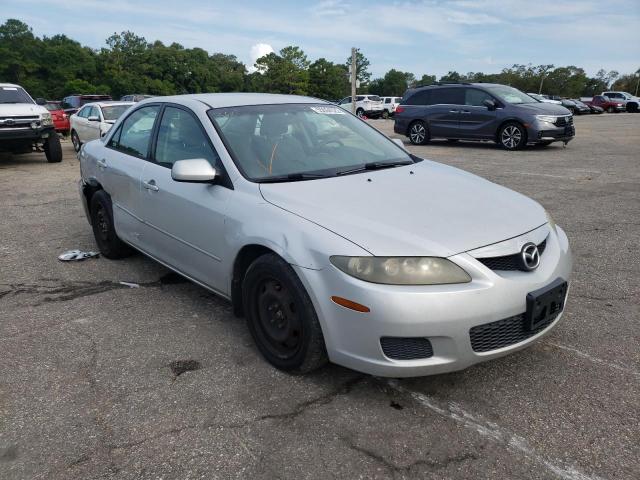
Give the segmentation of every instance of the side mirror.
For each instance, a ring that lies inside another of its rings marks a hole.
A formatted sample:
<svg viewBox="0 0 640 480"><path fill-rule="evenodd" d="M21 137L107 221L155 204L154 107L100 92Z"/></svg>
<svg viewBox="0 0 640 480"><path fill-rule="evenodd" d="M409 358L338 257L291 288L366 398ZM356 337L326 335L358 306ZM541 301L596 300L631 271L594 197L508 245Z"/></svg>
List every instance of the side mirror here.
<svg viewBox="0 0 640 480"><path fill-rule="evenodd" d="M212 183L218 175L214 167L205 159L200 158L198 159L192 159L178 160L172 165L171 176L174 181L192 183Z"/></svg>
<svg viewBox="0 0 640 480"><path fill-rule="evenodd" d="M47 104L46 99L39 97L35 99L36 103L37 104L43 106Z"/></svg>
<svg viewBox="0 0 640 480"><path fill-rule="evenodd" d="M491 111L496 110L497 106L495 101L490 99L487 99L483 100L482 104L487 107L489 111Z"/></svg>
<svg viewBox="0 0 640 480"><path fill-rule="evenodd" d="M99 122L100 120L101 119L97 116L89 116L88 119L88 121L93 122Z"/></svg>

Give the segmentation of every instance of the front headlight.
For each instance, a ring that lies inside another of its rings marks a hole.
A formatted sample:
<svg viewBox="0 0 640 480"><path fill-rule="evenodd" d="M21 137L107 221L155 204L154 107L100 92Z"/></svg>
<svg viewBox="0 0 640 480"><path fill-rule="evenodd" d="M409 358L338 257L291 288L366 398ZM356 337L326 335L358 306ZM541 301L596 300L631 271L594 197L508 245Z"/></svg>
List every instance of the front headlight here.
<svg viewBox="0 0 640 480"><path fill-rule="evenodd" d="M471 281L471 277L460 267L454 263L444 258L434 257L363 257L331 256L330 260L332 264L345 273L361 280L373 283L395 285L429 285L467 283Z"/></svg>
<svg viewBox="0 0 640 480"><path fill-rule="evenodd" d="M549 212L545 210L546 218L547 216L547 221L552 230L556 231L555 230L556 224L553 218Z"/></svg>
<svg viewBox="0 0 640 480"><path fill-rule="evenodd" d="M536 115L536 117L539 121L551 123L555 123L558 117L556 116L540 115Z"/></svg>
<svg viewBox="0 0 640 480"><path fill-rule="evenodd" d="M41 125L44 126L49 126L53 125L52 117L50 113L46 112L48 113L45 113L41 114Z"/></svg>

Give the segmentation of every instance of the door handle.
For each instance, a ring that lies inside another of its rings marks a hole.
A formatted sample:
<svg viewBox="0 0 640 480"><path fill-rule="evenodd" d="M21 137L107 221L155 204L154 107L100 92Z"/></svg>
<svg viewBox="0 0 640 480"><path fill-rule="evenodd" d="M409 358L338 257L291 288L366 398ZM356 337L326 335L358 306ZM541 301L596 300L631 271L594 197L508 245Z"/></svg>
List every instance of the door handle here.
<svg viewBox="0 0 640 480"><path fill-rule="evenodd" d="M157 191L160 189L159 188L156 184L155 180L152 179L152 180L142 182L144 188L151 191Z"/></svg>
<svg viewBox="0 0 640 480"><path fill-rule="evenodd" d="M457 110L449 110L449 113L458 113L461 111Z"/></svg>
<svg viewBox="0 0 640 480"><path fill-rule="evenodd" d="M459 113L466 114L471 114L471 112L467 110L463 110Z"/></svg>
<svg viewBox="0 0 640 480"><path fill-rule="evenodd" d="M102 160L98 160L96 163L99 168L106 168L107 166L106 160L104 159L100 159Z"/></svg>

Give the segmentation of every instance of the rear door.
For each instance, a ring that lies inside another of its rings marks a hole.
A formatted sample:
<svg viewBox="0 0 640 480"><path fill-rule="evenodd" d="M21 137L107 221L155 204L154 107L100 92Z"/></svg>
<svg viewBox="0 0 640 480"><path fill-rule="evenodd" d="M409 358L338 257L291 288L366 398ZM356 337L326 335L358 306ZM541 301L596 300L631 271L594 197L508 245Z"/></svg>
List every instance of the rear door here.
<svg viewBox="0 0 640 480"><path fill-rule="evenodd" d="M488 100L496 101L489 93L479 89L470 87L462 88L464 92L464 104L460 110L459 123L459 135L461 138L480 139L491 139L495 138L497 114L496 110L490 111L487 107L483 105L483 101Z"/></svg>
<svg viewBox="0 0 640 480"><path fill-rule="evenodd" d="M433 137L458 138L460 134L459 129L460 112L464 106L464 92L462 88L448 87L432 89L431 100L432 105L429 109L428 119L430 135Z"/></svg>
<svg viewBox="0 0 640 480"><path fill-rule="evenodd" d="M146 163L142 176L141 202L143 223L142 249L153 256L194 279L224 293L227 289L227 277L222 265L225 253L225 215L233 190L220 184L187 183L174 181L171 176L171 168L177 160L205 158L224 179L223 165L199 119L186 107L175 105L166 105L159 123L154 152L154 161Z"/></svg>
<svg viewBox="0 0 640 480"><path fill-rule="evenodd" d="M81 142L86 143L88 137L87 130L88 118L90 110L90 106L85 106L87 107L82 108L75 114L73 126Z"/></svg>
<svg viewBox="0 0 640 480"><path fill-rule="evenodd" d="M113 208L114 222L119 235L124 240L139 247L141 242L140 238L142 229L141 218L141 206L140 181L143 169L150 156L150 148L153 129L161 107L157 104L145 106L132 112L120 125L110 138L105 148L101 149L103 156L96 159L100 175L99 179L105 190L111 197Z"/></svg>

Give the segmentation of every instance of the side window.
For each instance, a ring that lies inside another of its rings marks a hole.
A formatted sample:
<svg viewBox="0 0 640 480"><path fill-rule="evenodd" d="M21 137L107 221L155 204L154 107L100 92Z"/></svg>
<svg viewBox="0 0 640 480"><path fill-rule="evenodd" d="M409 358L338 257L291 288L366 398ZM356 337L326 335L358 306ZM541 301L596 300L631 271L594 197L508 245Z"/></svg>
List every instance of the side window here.
<svg viewBox="0 0 640 480"><path fill-rule="evenodd" d="M83 118L87 118L88 116L88 112L89 108L82 108L77 114L77 116Z"/></svg>
<svg viewBox="0 0 640 480"><path fill-rule="evenodd" d="M148 149L155 120L160 110L160 106L155 105L141 108L135 111L124 120L119 130L110 140L109 146L130 155L140 158L146 158L148 153Z"/></svg>
<svg viewBox="0 0 640 480"><path fill-rule="evenodd" d="M356 102L362 101L366 99L365 98L364 96L357 96L356 98Z"/></svg>
<svg viewBox="0 0 640 480"><path fill-rule="evenodd" d="M89 110L88 117L100 117L100 114L98 110L98 107L94 106Z"/></svg>
<svg viewBox="0 0 640 480"><path fill-rule="evenodd" d="M470 106L484 106L483 103L484 100L493 100L493 98L487 93L481 90L476 89L472 88L465 88L464 90L465 100L464 104Z"/></svg>
<svg viewBox="0 0 640 480"><path fill-rule="evenodd" d="M385 100L385 104L387 104L391 103L391 98L386 98Z"/></svg>
<svg viewBox="0 0 640 480"><path fill-rule="evenodd" d="M407 105L429 105L433 104L432 99L432 95L433 89L427 89L423 90L417 92L413 95L408 98L406 102Z"/></svg>
<svg viewBox="0 0 640 480"><path fill-rule="evenodd" d="M441 88L434 91L437 92L436 99L431 103L438 104L464 105L464 89L460 88Z"/></svg>
<svg viewBox="0 0 640 480"><path fill-rule="evenodd" d="M201 158L208 160L215 168L219 163L219 158L209 141L198 120L190 113L182 109L171 107L166 107L159 125L155 154L155 160L158 164L169 168L178 160Z"/></svg>

